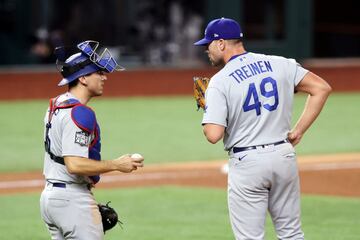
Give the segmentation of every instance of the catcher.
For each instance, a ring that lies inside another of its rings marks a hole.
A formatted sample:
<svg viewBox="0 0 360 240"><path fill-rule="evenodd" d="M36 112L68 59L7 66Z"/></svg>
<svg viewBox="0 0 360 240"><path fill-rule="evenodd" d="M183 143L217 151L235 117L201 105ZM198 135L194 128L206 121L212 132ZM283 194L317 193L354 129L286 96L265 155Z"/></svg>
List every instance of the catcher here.
<svg viewBox="0 0 360 240"><path fill-rule="evenodd" d="M108 49L99 50L99 43L94 41L85 41L72 48L59 47L55 51L57 58L57 65L63 77L58 86L68 86L68 91L50 100L50 105L45 114L44 140L45 146L44 168L43 172L46 181L44 190L41 195L40 204L41 215L50 233L52 239L77 239L96 240L103 239L104 232L115 226L118 222L118 216L114 209L107 205L97 204L91 190L100 180L100 174L112 171L117 171L129 173L143 166L144 159L140 154L134 155L126 154L116 159L105 161L101 160L101 152L100 129L94 111L86 105L94 97L102 95L104 82L108 77L104 74L124 69L118 65Z"/></svg>

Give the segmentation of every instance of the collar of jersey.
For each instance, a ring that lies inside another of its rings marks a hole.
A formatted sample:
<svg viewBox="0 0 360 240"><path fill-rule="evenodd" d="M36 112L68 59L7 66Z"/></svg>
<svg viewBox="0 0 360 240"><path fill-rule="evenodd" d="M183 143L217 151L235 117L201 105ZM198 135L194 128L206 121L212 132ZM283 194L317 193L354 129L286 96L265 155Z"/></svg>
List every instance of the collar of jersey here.
<svg viewBox="0 0 360 240"><path fill-rule="evenodd" d="M243 52L245 53L235 55L230 58L228 62L229 62L242 55L244 55L248 53L249 52Z"/></svg>
<svg viewBox="0 0 360 240"><path fill-rule="evenodd" d="M72 94L73 93L67 92L65 94L66 97L78 100L79 102L79 99Z"/></svg>

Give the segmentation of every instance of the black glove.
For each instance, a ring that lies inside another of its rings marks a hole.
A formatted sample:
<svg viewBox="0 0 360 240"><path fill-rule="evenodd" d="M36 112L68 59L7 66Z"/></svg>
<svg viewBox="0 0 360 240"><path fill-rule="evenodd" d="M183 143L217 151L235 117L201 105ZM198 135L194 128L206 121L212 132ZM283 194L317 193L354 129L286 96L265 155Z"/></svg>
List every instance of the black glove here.
<svg viewBox="0 0 360 240"><path fill-rule="evenodd" d="M110 202L109 202L105 205L99 203L98 205L100 213L101 214L103 227L104 233L108 230L112 229L117 223L121 223L120 224L121 227L122 222L118 220L118 216L115 210L111 207L109 205Z"/></svg>

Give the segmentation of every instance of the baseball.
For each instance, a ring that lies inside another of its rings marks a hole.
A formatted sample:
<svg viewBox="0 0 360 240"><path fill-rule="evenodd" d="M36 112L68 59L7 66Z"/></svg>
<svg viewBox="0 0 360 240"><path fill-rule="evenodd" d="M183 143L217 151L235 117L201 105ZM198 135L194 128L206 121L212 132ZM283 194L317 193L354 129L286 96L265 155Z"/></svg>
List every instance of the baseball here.
<svg viewBox="0 0 360 240"><path fill-rule="evenodd" d="M131 158L143 158L143 156L141 154L135 153L131 155Z"/></svg>
<svg viewBox="0 0 360 240"><path fill-rule="evenodd" d="M222 165L221 170L220 168L221 173L226 174L228 174L229 170L229 166L227 162L226 164Z"/></svg>

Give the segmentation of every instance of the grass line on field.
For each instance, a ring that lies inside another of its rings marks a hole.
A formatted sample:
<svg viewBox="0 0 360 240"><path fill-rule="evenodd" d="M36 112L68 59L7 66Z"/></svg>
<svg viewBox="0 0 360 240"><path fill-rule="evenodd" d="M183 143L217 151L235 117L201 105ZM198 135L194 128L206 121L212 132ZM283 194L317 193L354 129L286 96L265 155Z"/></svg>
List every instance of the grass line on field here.
<svg viewBox="0 0 360 240"><path fill-rule="evenodd" d="M126 153L138 152L145 156L147 163L189 162L202 160L213 161L227 157L221 142L215 145L209 144L203 136L201 124L202 113L195 110L194 101L190 95L180 97L145 97L133 98L95 99L90 104L95 110L101 127L102 137L102 158L111 159ZM38 170L42 169L44 152L43 145L43 120L48 101L43 101L32 101L0 102L0 111L4 113L0 119L2 156L7 161L0 161L0 172ZM327 104L318 119L305 135L302 141L297 147L298 154L314 154L360 152L358 141L360 134L356 129L360 129L360 111L353 111L358 108L357 103L360 102L360 92L350 94L335 94L331 95ZM305 96L301 95L295 97L294 108L294 122L301 113L305 100Z"/></svg>

